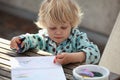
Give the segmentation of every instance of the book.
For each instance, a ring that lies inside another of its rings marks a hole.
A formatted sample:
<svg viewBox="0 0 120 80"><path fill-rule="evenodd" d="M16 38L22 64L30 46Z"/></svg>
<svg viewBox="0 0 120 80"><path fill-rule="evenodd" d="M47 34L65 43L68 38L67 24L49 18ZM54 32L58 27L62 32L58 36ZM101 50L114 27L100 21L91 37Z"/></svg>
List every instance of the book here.
<svg viewBox="0 0 120 80"><path fill-rule="evenodd" d="M53 63L53 61L55 57L56 56L41 56L37 57L15 57L10 60L11 64L11 76L12 80L66 80L66 78L61 64L57 64Z"/></svg>

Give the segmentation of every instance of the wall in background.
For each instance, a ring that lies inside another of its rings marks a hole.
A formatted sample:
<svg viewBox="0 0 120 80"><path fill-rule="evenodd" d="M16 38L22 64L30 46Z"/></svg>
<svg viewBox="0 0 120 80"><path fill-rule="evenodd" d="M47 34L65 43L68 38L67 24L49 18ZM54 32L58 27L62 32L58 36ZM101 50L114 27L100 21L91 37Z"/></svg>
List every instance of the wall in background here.
<svg viewBox="0 0 120 80"><path fill-rule="evenodd" d="M120 0L77 0L81 7L84 13L84 16L83 21L81 25L85 27L94 31L95 31L108 35L110 34L116 20L118 13L120 9Z"/></svg>
<svg viewBox="0 0 120 80"><path fill-rule="evenodd" d="M5 4L11 5L17 8L19 8L33 12L38 12L39 7L42 0L0 0L0 2L7 3Z"/></svg>
<svg viewBox="0 0 120 80"><path fill-rule="evenodd" d="M81 26L82 26L93 31L101 33L109 36L109 34L110 34L116 20L116 18L120 9L120 0L76 0L80 6L82 10L84 13L83 22L82 20ZM18 11L13 10L14 13L16 14L23 15L21 16L26 15L23 17L27 17L27 15L29 19L29 16L32 20L32 18L36 18L37 16L37 15L39 8L40 4L42 0L0 0L1 3L0 4L4 4L3 3L7 4L12 7ZM3 7L5 8L0 7L5 10L6 9L8 9L11 13L12 11L8 8ZM25 12L32 12L30 13L32 14L28 16L28 13ZM24 12L22 12L22 9L24 11ZM20 11L19 11L18 10L21 10L21 13ZM33 15L35 16L32 16Z"/></svg>

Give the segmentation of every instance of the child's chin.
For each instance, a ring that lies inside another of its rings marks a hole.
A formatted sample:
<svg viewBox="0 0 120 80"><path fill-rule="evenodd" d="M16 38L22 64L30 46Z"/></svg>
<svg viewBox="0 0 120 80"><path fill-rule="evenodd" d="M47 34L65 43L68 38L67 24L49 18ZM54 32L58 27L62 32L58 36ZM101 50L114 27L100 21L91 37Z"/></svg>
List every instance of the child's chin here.
<svg viewBox="0 0 120 80"><path fill-rule="evenodd" d="M57 44L59 44L63 42L63 40L61 41L56 41Z"/></svg>

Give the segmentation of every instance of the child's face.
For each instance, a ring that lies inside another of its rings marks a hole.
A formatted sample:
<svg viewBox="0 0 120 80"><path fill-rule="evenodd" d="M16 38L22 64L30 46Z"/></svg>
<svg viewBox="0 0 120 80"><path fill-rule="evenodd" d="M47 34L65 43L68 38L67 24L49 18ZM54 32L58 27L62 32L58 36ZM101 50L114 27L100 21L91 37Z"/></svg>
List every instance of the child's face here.
<svg viewBox="0 0 120 80"><path fill-rule="evenodd" d="M71 30L72 27L71 27L70 23L66 22L68 23L65 23L60 25L48 24L47 28L49 37L58 44L59 44L63 41L69 37Z"/></svg>

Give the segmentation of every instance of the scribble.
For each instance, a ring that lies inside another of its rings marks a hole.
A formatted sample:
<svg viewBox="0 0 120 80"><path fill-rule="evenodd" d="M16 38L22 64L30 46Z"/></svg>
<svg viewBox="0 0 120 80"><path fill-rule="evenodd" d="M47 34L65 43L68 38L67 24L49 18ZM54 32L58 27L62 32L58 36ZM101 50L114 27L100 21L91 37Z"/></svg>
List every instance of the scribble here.
<svg viewBox="0 0 120 80"><path fill-rule="evenodd" d="M28 60L24 61L19 62L22 64L27 64L32 60Z"/></svg>
<svg viewBox="0 0 120 80"><path fill-rule="evenodd" d="M28 78L29 77L27 73L23 73L25 74L19 74L15 77L18 78Z"/></svg>

